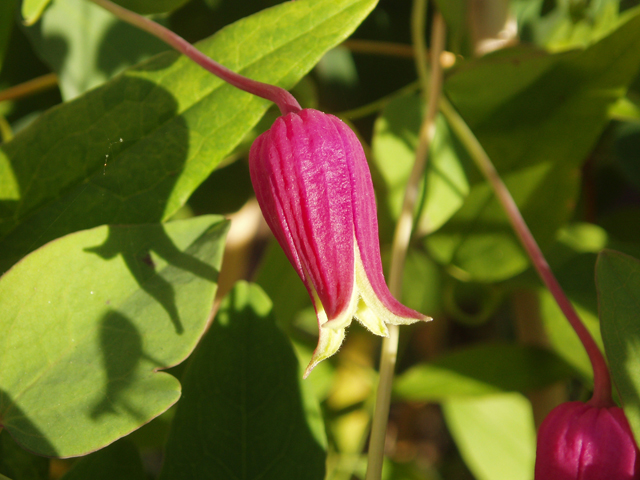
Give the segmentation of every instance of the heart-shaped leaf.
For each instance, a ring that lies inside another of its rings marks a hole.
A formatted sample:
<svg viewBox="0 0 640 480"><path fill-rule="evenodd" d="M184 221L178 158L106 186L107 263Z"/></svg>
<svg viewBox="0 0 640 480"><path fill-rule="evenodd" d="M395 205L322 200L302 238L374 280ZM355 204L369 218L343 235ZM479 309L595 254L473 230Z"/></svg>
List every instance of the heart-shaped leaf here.
<svg viewBox="0 0 640 480"><path fill-rule="evenodd" d="M50 243L32 253L7 272L0 280L0 389L0 424L24 447L39 454L64 457L82 455L102 447L148 422L171 406L180 397L180 383L172 376L157 370L177 364L191 353L206 326L217 286L217 278L228 223L219 217L204 216L162 225L104 226L71 234Z"/></svg>

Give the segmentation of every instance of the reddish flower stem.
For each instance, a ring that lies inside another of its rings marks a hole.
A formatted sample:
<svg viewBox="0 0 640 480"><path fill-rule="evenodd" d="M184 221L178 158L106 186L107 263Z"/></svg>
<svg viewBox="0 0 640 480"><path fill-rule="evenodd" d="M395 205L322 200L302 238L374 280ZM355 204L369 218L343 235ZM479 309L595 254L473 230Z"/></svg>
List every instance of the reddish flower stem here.
<svg viewBox="0 0 640 480"><path fill-rule="evenodd" d="M593 338L582 322L573 306L565 294L550 268L536 241L524 220L513 198L481 145L459 114L445 98L441 98L440 109L492 187L505 212L511 224L532 262L541 279L553 296L561 310L573 328L583 345L589 357L594 373L594 390L592 398L588 403L596 407L610 407L615 405L611 396L611 381L609 371L603 355Z"/></svg>
<svg viewBox="0 0 640 480"><path fill-rule="evenodd" d="M108 0L90 0L109 11L122 20L155 36L169 45L224 81L244 91L274 102L279 108L283 115L301 110L299 103L289 92L282 88L250 79L232 71L205 55L184 39L170 30L147 18L117 5Z"/></svg>

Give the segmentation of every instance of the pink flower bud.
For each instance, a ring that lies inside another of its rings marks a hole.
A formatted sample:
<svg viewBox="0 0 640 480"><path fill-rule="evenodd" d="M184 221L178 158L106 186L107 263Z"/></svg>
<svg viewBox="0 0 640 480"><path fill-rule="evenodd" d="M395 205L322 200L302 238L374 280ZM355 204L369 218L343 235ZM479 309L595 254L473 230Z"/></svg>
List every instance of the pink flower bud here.
<svg viewBox="0 0 640 480"><path fill-rule="evenodd" d="M546 418L541 425L538 433L535 475L535 480L631 480L640 478L639 452L629 425L622 409L618 407L599 408L580 402L569 402L556 407Z"/></svg>
<svg viewBox="0 0 640 480"><path fill-rule="evenodd" d="M279 117L270 129L258 137L252 146L249 159L251 178L261 210L273 233L308 290L314 305L320 330L317 348L305 373L305 378L316 364L337 352L345 336L345 330L354 317L372 332L382 336L388 335L386 324L410 324L427 317L402 305L390 293L384 281L380 253L374 191L368 166L362 147L353 131L336 117L310 108Z"/></svg>

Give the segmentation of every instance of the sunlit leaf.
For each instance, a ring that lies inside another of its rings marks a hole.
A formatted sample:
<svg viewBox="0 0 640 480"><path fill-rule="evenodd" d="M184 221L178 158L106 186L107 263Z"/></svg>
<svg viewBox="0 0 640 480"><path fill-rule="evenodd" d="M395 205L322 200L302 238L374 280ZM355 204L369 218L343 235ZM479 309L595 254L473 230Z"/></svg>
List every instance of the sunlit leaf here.
<svg viewBox="0 0 640 480"><path fill-rule="evenodd" d="M504 393L476 398L452 399L443 404L443 411L448 427L465 462L478 480L532 480L534 468L536 435L531 405L525 397L517 393Z"/></svg>
<svg viewBox="0 0 640 480"><path fill-rule="evenodd" d="M401 210L405 189L410 172L415 161L415 153L422 116L421 101L418 95L412 94L396 98L390 102L376 121L372 145L375 163L385 181L388 207L393 218L397 219ZM426 183L423 187L426 191L421 201L420 216L417 227L421 233L428 233L436 230L460 208L469 189L462 161L468 161L465 153L452 136L446 121L440 115L436 123L436 135L432 144L425 173Z"/></svg>
<svg viewBox="0 0 640 480"><path fill-rule="evenodd" d="M21 12L26 25L31 25L38 21L40 17L51 0L24 0L22 4L22 8Z"/></svg>
<svg viewBox="0 0 640 480"><path fill-rule="evenodd" d="M180 384L172 375L156 371L179 363L193 350L207 323L217 285L227 223L219 217L204 216L163 225L104 226L71 234L48 244L26 257L0 279L0 328L4 333L0 339L0 423L24 447L40 454L64 457L82 455L104 446L140 427L170 407L180 397Z"/></svg>
<svg viewBox="0 0 640 480"><path fill-rule="evenodd" d="M61 235L103 224L129 224L167 220L182 206L197 187L257 123L271 103L229 86L186 58L168 51L126 72L106 84L46 113L0 149L0 249L3 253L0 270L4 270L31 250ZM258 80L290 88L315 65L324 52L347 37L376 4L375 0L305 0L285 3L241 20L196 46L231 69Z"/></svg>

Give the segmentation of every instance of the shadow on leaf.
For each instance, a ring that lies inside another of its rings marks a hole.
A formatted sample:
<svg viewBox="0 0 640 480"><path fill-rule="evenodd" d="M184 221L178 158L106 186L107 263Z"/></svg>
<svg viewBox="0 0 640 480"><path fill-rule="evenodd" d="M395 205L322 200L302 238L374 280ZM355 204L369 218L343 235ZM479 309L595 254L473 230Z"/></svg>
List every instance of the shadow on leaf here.
<svg viewBox="0 0 640 480"><path fill-rule="evenodd" d="M121 410L141 421L147 420L144 413L137 410L126 398L126 392L128 388L136 378L139 363L143 358L160 367L164 366L143 351L142 338L134 324L125 316L115 311L110 311L105 315L100 324L100 344L106 375L106 382L104 396L93 408L91 414L91 419L97 419L106 414L118 414Z"/></svg>
<svg viewBox="0 0 640 480"><path fill-rule="evenodd" d="M46 456L56 456L56 449L42 433L38 427L32 423L28 417L10 396L4 391L0 389L0 430L5 429L14 437L14 432L20 432L22 441L20 445L30 452L46 452ZM0 463L0 473L7 471L7 459L3 454ZM6 449L6 439L3 439L0 452L4 454Z"/></svg>
<svg viewBox="0 0 640 480"><path fill-rule="evenodd" d="M163 229L155 225L149 225L147 229L143 227L111 226L109 230L109 236L102 245L85 249L85 251L93 253L107 260L120 255L138 284L142 289L160 303L170 317L177 334L182 334L184 330L176 305L174 286L162 276L151 254L151 251L171 265L205 279L216 282L218 278L218 271L208 264L178 249Z"/></svg>

